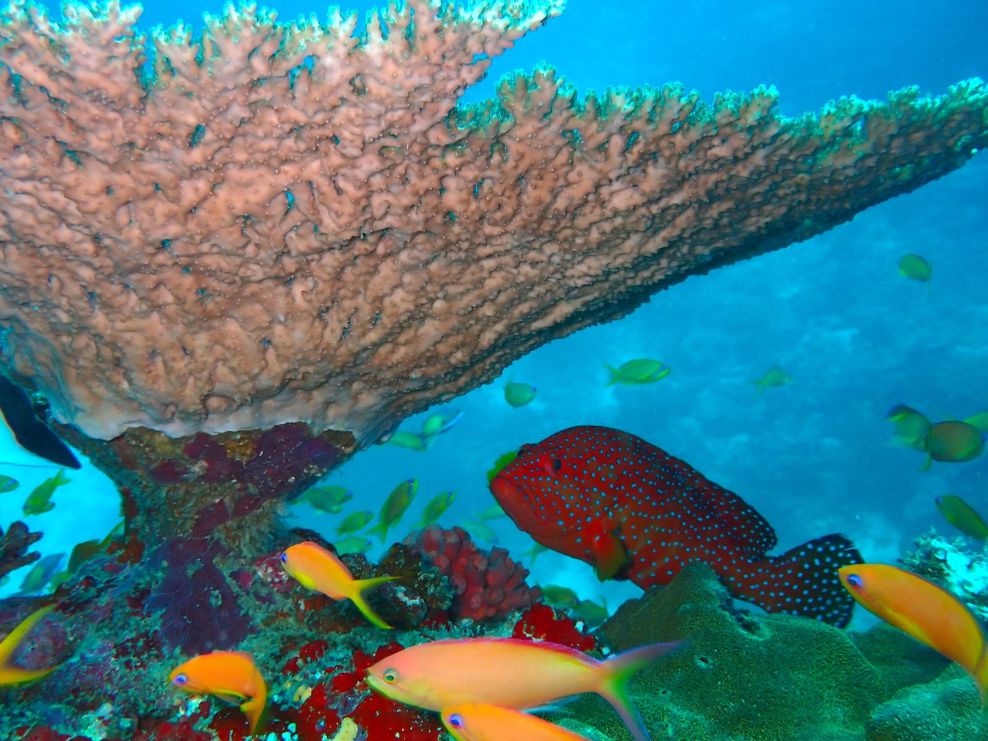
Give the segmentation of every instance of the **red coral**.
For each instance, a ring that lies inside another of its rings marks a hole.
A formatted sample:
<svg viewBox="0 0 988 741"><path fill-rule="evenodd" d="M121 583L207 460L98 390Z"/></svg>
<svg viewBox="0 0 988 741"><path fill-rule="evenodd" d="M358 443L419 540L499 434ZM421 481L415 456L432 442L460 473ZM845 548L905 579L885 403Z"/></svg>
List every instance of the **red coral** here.
<svg viewBox="0 0 988 741"><path fill-rule="evenodd" d="M330 707L332 696L325 685L320 684L314 687L309 696L299 709L294 712L294 721L299 739L317 739L330 736L338 731L341 723L339 714Z"/></svg>
<svg viewBox="0 0 988 741"><path fill-rule="evenodd" d="M324 640L317 640L306 644L300 648L295 656L287 661L283 667L282 674L288 676L298 673L302 665L312 662L320 658L325 654L329 647L329 643Z"/></svg>
<svg viewBox="0 0 988 741"><path fill-rule="evenodd" d="M514 627L513 634L515 638L542 640L564 645L582 651L590 651L597 648L597 641L593 636L585 634L578 630L573 620L564 614L544 604L535 604L525 611Z"/></svg>
<svg viewBox="0 0 988 741"><path fill-rule="evenodd" d="M449 581L456 593L450 608L450 617L455 620L462 619L483 620L498 617L529 606L539 599L541 592L524 584L529 571L512 560L505 549L494 548L488 552L478 549L466 532L458 527L447 529L431 526L406 539L406 544L415 546Z"/></svg>

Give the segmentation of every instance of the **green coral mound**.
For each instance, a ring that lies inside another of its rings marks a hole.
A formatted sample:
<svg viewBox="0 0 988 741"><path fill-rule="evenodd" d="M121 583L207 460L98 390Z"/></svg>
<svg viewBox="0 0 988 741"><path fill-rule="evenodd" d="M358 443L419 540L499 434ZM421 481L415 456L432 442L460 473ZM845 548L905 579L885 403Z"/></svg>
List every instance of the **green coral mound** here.
<svg viewBox="0 0 988 741"><path fill-rule="evenodd" d="M626 603L601 629L606 643L616 652L649 642L685 639L688 645L644 671L632 686L632 695L654 737L706 740L813 739L823 741L854 739L985 738L977 692L969 678L939 655L883 624L859 635L818 622L787 615L754 616L732 610L729 596L706 564L688 566L667 588L653 588L640 599ZM616 714L597 697L581 698L573 714L588 720L612 739L630 738ZM908 730L913 728L938 729L932 736ZM921 724L915 716L922 715L926 706L931 710Z"/></svg>

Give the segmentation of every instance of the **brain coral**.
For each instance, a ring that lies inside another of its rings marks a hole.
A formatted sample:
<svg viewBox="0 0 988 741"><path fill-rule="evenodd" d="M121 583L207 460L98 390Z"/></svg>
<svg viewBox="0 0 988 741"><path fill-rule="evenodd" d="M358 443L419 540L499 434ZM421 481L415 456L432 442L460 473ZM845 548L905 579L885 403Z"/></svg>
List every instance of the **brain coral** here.
<svg viewBox="0 0 988 741"><path fill-rule="evenodd" d="M103 439L140 425L175 435L262 428L293 420L355 433L359 442L373 441L407 414L493 378L507 363L551 339L628 312L657 290L693 274L815 235L879 201L918 186L960 165L986 142L988 98L981 82L961 83L933 100L907 88L879 104L844 98L816 114L790 120L776 113L773 89L719 97L711 106L677 86L614 90L581 98L547 68L502 80L495 100L464 108L455 101L515 39L561 10L561 0L500 0L460 4L410 0L372 16L365 34L354 37L355 14L277 24L271 14L248 5L207 19L206 32L195 39L184 24L145 36L135 29L139 6L67 4L61 24L27 1L14 0L0 16L0 189L0 323L6 328L0 364L48 395L55 418Z"/></svg>

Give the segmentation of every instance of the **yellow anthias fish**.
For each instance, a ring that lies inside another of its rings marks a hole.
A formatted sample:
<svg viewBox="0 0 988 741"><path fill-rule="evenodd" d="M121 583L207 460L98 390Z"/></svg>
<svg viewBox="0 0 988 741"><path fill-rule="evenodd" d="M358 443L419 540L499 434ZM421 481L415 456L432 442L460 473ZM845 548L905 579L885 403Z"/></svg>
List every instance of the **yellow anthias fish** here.
<svg viewBox="0 0 988 741"><path fill-rule="evenodd" d="M840 580L857 602L882 619L962 666L974 678L984 703L988 689L988 658L984 634L977 620L967 607L950 593L918 576L893 566L880 564L855 564L842 567L838 570Z"/></svg>
<svg viewBox="0 0 988 741"><path fill-rule="evenodd" d="M439 712L461 704L481 702L514 709L523 709L541 706L563 697L590 692L598 693L614 707L637 741L647 741L649 736L627 693L627 684L634 673L679 646L680 642L651 644L599 661L571 648L548 642L537 642L508 638L469 638L456 640L441 640L410 647L385 658L368 668L367 684L395 701Z"/></svg>
<svg viewBox="0 0 988 741"><path fill-rule="evenodd" d="M364 591L382 583L394 580L399 577L388 576L359 580L354 579L348 568L332 553L315 542L307 541L289 547L281 555L281 561L286 571L304 587L324 594L334 600L349 599L371 623L378 627L387 629L391 628L366 602L363 595Z"/></svg>
<svg viewBox="0 0 988 741"><path fill-rule="evenodd" d="M506 739L515 739L519 741L588 741L585 736L575 733L537 717L521 711L485 703L467 703L444 709L441 714L442 721L452 736L458 741L502 741Z"/></svg>
<svg viewBox="0 0 988 741"><path fill-rule="evenodd" d="M10 659L29 631L53 609L55 605L48 605L32 613L19 623L0 643L0 686L15 685L32 681L45 676L58 667L51 667L43 669L25 669L10 664Z"/></svg>
<svg viewBox="0 0 988 741"><path fill-rule="evenodd" d="M175 668L169 675L169 683L191 694L211 694L224 701L237 704L247 717L251 735L258 730L266 705L267 691L266 684L249 653L219 651L197 656Z"/></svg>

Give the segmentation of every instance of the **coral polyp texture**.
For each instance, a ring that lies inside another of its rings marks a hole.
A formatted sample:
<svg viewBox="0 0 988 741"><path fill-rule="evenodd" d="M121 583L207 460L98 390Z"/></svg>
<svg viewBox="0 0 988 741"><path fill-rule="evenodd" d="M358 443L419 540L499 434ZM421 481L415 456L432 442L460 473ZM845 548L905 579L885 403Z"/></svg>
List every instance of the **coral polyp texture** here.
<svg viewBox="0 0 988 741"><path fill-rule="evenodd" d="M283 23L249 5L208 18L201 38L183 24L145 36L135 29L139 7L66 5L61 24L30 3L12 2L0 20L0 73L6 90L0 104L0 320L6 329L1 363L49 397L54 417L104 439L138 425L177 435L259 428L292 421L353 432L361 444L375 440L408 414L491 379L507 364L541 344L590 324L623 316L661 287L721 265L808 238L891 196L906 192L959 166L986 142L988 96L981 81L962 82L934 99L907 88L878 103L844 98L815 115L787 119L776 112L774 89L718 97L711 105L680 87L617 89L581 98L547 67L502 80L494 100L458 108L457 99L515 39L562 10L559 0L447 3L412 0L371 16L365 32L354 36L355 14Z"/></svg>

